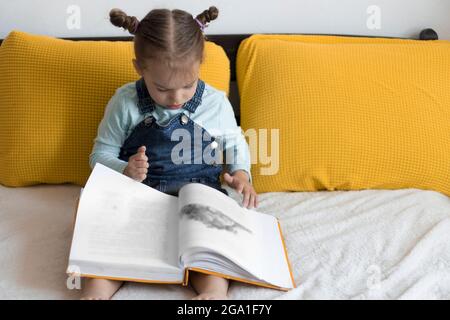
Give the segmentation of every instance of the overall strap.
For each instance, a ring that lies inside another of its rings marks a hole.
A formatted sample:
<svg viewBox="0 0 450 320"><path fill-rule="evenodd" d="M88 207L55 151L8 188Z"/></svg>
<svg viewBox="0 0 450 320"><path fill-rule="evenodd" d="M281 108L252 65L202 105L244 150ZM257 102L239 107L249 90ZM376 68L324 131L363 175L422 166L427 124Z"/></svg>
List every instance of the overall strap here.
<svg viewBox="0 0 450 320"><path fill-rule="evenodd" d="M194 113L197 108L201 103L202 102L202 98L205 87L205 82L200 79L199 78L196 91L194 95L183 107L184 108L192 113Z"/></svg>
<svg viewBox="0 0 450 320"><path fill-rule="evenodd" d="M154 111L155 107L155 103L154 101L149 94L143 77L142 77L138 80L137 80L135 84L138 97L138 107L141 114L150 113Z"/></svg>

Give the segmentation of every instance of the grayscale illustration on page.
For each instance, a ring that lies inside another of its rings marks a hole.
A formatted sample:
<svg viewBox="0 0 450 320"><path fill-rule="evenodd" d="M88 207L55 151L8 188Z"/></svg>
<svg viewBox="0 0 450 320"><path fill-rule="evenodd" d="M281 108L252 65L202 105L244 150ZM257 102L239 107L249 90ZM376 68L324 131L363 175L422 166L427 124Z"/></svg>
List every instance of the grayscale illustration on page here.
<svg viewBox="0 0 450 320"><path fill-rule="evenodd" d="M252 231L240 224L218 210L206 205L196 204L191 203L191 204L186 205L181 209L181 214L185 216L189 219L195 220L201 222L209 228L213 228L221 230L225 230L237 234L238 229L251 233Z"/></svg>

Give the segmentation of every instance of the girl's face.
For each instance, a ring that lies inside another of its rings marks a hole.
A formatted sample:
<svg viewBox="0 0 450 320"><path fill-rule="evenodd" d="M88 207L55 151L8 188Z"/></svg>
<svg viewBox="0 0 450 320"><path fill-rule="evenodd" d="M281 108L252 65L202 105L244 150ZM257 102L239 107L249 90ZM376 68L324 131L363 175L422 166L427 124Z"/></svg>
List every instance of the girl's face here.
<svg viewBox="0 0 450 320"><path fill-rule="evenodd" d="M145 69L138 64L137 60L133 59L134 66L138 74L144 78L148 92L155 102L159 105L169 109L177 109L182 108L183 104L189 101L195 94L197 86L200 66L200 62L195 62L190 64L182 71L174 72L168 68L165 64L154 60L148 61Z"/></svg>

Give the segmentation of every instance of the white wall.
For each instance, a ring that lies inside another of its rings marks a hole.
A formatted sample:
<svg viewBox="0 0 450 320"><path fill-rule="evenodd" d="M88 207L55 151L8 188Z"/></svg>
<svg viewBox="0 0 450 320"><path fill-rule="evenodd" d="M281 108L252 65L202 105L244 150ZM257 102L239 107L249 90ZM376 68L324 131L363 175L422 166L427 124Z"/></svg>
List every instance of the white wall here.
<svg viewBox="0 0 450 320"><path fill-rule="evenodd" d="M108 11L115 6L121 8L129 14L142 18L150 9L163 7L171 9L177 8L186 10L195 15L213 5L217 6L221 12L219 18L206 29L206 34L267 33L318 33L341 34L377 35L407 37L416 37L422 28L431 27L437 31L441 39L450 40L450 0L274 0L179 0L167 1L131 0L0 0L0 38L4 38L11 30L16 29L32 33L63 37L79 37L124 36L129 34L111 25L108 19ZM375 11L367 11L375 4Z"/></svg>

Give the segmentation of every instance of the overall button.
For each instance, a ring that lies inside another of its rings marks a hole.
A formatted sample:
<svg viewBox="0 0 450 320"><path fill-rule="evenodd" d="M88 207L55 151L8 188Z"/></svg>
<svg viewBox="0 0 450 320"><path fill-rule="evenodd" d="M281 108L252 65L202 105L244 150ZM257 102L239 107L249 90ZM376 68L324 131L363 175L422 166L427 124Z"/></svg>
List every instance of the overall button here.
<svg viewBox="0 0 450 320"><path fill-rule="evenodd" d="M181 122L184 126L185 125L188 123L188 118L184 113L181 117Z"/></svg>
<svg viewBox="0 0 450 320"><path fill-rule="evenodd" d="M218 147L218 143L215 141L214 140L211 144L211 148L214 149L216 149Z"/></svg>

